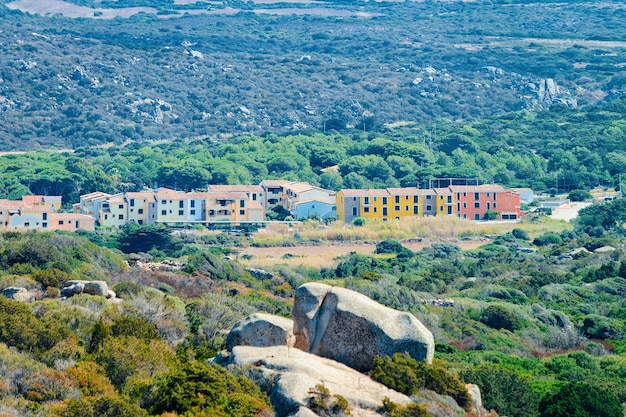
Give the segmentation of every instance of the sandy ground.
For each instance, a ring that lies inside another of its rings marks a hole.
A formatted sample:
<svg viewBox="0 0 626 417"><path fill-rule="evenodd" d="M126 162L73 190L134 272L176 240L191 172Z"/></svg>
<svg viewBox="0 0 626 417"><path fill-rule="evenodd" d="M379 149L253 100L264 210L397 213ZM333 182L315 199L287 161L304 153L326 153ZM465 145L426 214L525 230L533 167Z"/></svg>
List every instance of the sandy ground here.
<svg viewBox="0 0 626 417"><path fill-rule="evenodd" d="M573 202L556 210L554 210L551 216L553 218L563 220L570 221L578 216L578 211L592 204L591 203L581 202Z"/></svg>
<svg viewBox="0 0 626 417"><path fill-rule="evenodd" d="M240 252L239 257L239 261L248 266L255 267L266 267L277 264L284 264L294 267L298 266L317 267L315 268L333 266L336 262L336 258L347 255L351 252L355 252L363 254L372 254L377 246L373 243L347 243L345 244L331 244L315 246L309 245L304 245L289 247L269 247L263 248L251 247L243 248ZM453 243L465 250L469 250L474 249L489 242L488 238L478 240L468 240L450 241L444 243ZM421 242L403 242L404 246L414 251L418 251L435 242L425 240ZM253 256L248 260L241 258L243 254Z"/></svg>

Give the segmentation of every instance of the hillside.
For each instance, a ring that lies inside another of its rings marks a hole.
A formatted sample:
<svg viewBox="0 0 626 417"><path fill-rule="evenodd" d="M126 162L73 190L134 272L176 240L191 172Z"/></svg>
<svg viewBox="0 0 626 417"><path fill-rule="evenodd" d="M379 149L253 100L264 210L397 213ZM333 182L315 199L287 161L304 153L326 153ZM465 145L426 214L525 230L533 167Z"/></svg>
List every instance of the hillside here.
<svg viewBox="0 0 626 417"><path fill-rule="evenodd" d="M623 23L626 12L620 2L459 2L331 2L325 3L223 2L157 2L150 0L107 2L75 1L77 8L66 2L21 2L0 1L0 150L62 149L143 139L183 139L251 132L256 134L307 129L331 130L352 126L367 132L395 122L430 122L438 118L467 120L521 109L538 110L564 106L573 107L609 100L624 92L626 35ZM42 14L22 13L21 9Z"/></svg>

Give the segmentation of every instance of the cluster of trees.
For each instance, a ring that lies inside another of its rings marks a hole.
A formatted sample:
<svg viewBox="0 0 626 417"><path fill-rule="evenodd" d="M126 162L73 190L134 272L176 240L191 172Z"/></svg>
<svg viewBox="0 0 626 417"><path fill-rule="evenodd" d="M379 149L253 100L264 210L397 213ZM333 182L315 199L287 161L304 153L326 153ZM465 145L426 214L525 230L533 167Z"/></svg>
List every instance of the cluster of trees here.
<svg viewBox="0 0 626 417"><path fill-rule="evenodd" d="M123 142L143 138L155 140L297 130L305 128L341 130L349 126L370 132L395 121L467 120L522 109L545 109L559 102L587 104L623 93L626 81L621 63L623 10L609 6L590 9L584 1L571 1L565 8L546 2L534 2L531 7L514 2L505 6L494 2L469 5L463 2L384 3L370 2L355 4L343 1L290 5L303 8L329 8L329 17L313 9L313 15L240 13L236 15L213 13L203 15L185 14L185 8L212 9L228 6L246 11L258 7L251 2L227 1L222 5L206 2L191 4L145 0L112 1L74 0L79 6L118 7L143 6L157 8L157 14L140 14L127 19L73 19L60 16L27 15L7 8L7 0L0 1L0 52L2 56L0 98L0 149L70 148ZM560 91L557 97L539 99L540 86L546 78L554 79ZM343 19L332 16L336 9L372 13L372 18ZM285 7L284 3L258 5L263 9ZM577 40L574 44L552 40Z"/></svg>
<svg viewBox="0 0 626 417"><path fill-rule="evenodd" d="M160 186L186 190L205 188L209 184L254 184L269 178L304 180L328 189L409 186L428 186L428 180L436 177L476 179L480 182L493 182L512 187L532 187L536 192L569 193L574 200L583 200L590 195L584 191L599 185L618 187L622 172L626 172L626 148L622 139L626 128L626 99L617 99L609 105L535 114L525 111L468 123L439 121L437 137L424 126L403 127L379 133L331 133L311 132L289 135L266 134L236 136L224 141L204 139L159 143L134 142L122 147L99 148L83 147L70 153L43 152L3 155L0 159L0 197L16 199L26 194L62 195L65 203L77 202L79 195L94 191L117 192ZM338 170L321 170L338 164Z"/></svg>

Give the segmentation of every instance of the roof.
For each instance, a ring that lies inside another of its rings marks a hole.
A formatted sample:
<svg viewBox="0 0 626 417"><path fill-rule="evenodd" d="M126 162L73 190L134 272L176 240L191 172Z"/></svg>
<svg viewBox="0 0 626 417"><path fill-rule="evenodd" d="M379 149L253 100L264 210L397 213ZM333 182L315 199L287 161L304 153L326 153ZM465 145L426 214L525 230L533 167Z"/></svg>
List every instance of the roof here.
<svg viewBox="0 0 626 417"><path fill-rule="evenodd" d="M372 197L376 196L387 197L390 195L387 189L343 189L339 191L345 196L356 197Z"/></svg>
<svg viewBox="0 0 626 417"><path fill-rule="evenodd" d="M263 206L261 205L259 201L250 201L248 205L248 208L252 210L263 210Z"/></svg>
<svg viewBox="0 0 626 417"><path fill-rule="evenodd" d="M179 199L184 198L187 193L166 188L160 188L155 194L158 199L165 198L174 198Z"/></svg>
<svg viewBox="0 0 626 417"><path fill-rule="evenodd" d="M405 187L403 188L387 188L390 195L423 195L434 194L433 190L427 189L420 189L416 187Z"/></svg>
<svg viewBox="0 0 626 417"><path fill-rule="evenodd" d="M283 180L263 180L260 184L261 187L281 187L294 182L295 181Z"/></svg>
<svg viewBox="0 0 626 417"><path fill-rule="evenodd" d="M53 212L50 207L39 205L33 206L27 205L29 206L24 206L20 207L20 212L27 213L34 213Z"/></svg>
<svg viewBox="0 0 626 417"><path fill-rule="evenodd" d="M125 193L126 198L139 199L154 199L155 195L155 192L151 191L143 191L141 192L129 192Z"/></svg>
<svg viewBox="0 0 626 417"><path fill-rule="evenodd" d="M482 185L453 185L448 188L453 192L501 192L506 190L503 186L496 184L484 184Z"/></svg>
<svg viewBox="0 0 626 417"><path fill-rule="evenodd" d="M532 193L534 191L530 188L512 188L511 190L518 193L528 193L528 192Z"/></svg>
<svg viewBox="0 0 626 417"><path fill-rule="evenodd" d="M336 203L335 201L319 199L309 199L293 203L296 207L300 205L315 203L318 203L330 205L335 205Z"/></svg>
<svg viewBox="0 0 626 417"><path fill-rule="evenodd" d="M453 191L449 188L433 188L432 191L436 194L445 195L449 195L453 193Z"/></svg>
<svg viewBox="0 0 626 417"><path fill-rule="evenodd" d="M87 194L79 196L81 200L85 199L89 199L91 200L96 199L107 198L111 196L112 195L107 193L96 191L98 192L94 192Z"/></svg>
<svg viewBox="0 0 626 417"><path fill-rule="evenodd" d="M306 191L311 190L313 190L315 187L310 184L306 182L295 182L289 184L285 186L285 190L290 190L297 193Z"/></svg>
<svg viewBox="0 0 626 417"><path fill-rule="evenodd" d="M208 186L209 192L244 192L259 193L263 192L263 188L259 185L230 185L216 184L212 184Z"/></svg>

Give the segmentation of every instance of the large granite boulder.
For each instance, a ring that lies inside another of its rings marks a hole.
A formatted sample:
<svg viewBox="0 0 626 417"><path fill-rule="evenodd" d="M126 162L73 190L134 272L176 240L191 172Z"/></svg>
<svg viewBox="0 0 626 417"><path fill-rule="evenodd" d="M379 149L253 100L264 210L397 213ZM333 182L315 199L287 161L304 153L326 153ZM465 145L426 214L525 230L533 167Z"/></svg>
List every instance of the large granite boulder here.
<svg viewBox="0 0 626 417"><path fill-rule="evenodd" d="M289 319L272 315L260 313L256 313L237 322L233 327L229 333L226 340L226 350L231 351L234 346L248 346L265 347L282 345L290 347L294 345L293 326L293 321Z"/></svg>
<svg viewBox="0 0 626 417"><path fill-rule="evenodd" d="M71 280L64 283L60 293L61 297L71 297L71 296L83 293L98 296L109 298L113 297L115 293L113 291L109 292L108 284L104 281Z"/></svg>
<svg viewBox="0 0 626 417"><path fill-rule="evenodd" d="M293 312L295 343L295 348L341 362L361 372L370 371L375 356L391 356L397 352L405 352L415 359L431 363L434 355L434 341L432 333L412 314L395 310L384 306L357 292L350 290L318 283L309 283L301 286L296 290Z"/></svg>
<svg viewBox="0 0 626 417"><path fill-rule="evenodd" d="M255 367L261 372L263 378L271 383L261 384L270 387L268 394L278 417L300 417L317 416L308 408L311 389L322 383L329 391L331 395L341 395L347 400L353 417L380 416L377 412L385 397L398 404L405 405L412 402L411 398L390 389L353 369L338 362L285 346L264 347L242 346L235 346L227 358L221 359L238 366Z"/></svg>
<svg viewBox="0 0 626 417"><path fill-rule="evenodd" d="M35 301L35 294L22 287L9 287L2 290L2 295L7 298L10 299L23 302L31 302Z"/></svg>

